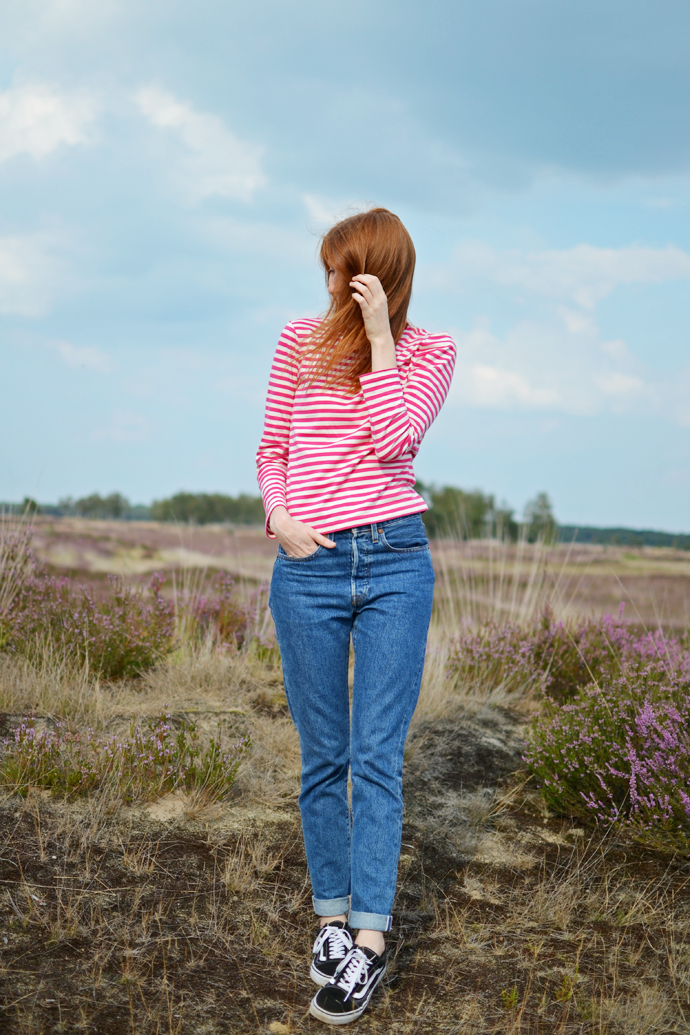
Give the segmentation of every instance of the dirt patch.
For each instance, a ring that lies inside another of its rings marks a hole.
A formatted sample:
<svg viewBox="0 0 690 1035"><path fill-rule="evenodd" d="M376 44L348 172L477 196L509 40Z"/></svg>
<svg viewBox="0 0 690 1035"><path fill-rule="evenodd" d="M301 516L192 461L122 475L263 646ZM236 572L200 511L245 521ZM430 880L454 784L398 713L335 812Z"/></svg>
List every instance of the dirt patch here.
<svg viewBox="0 0 690 1035"><path fill-rule="evenodd" d="M166 822L180 818L190 804L188 796L182 793L177 792L166 795L157 801L149 804L145 807L144 811L147 817L152 820L162 822Z"/></svg>
<svg viewBox="0 0 690 1035"><path fill-rule="evenodd" d="M29 721L38 733L45 729L56 729L56 721L50 717L42 716L30 716L20 713L14 713L0 712L0 741L14 738L15 729L23 723Z"/></svg>
<svg viewBox="0 0 690 1035"><path fill-rule="evenodd" d="M483 787L496 787L522 766L521 757L524 750L524 720L500 709L493 708L434 723L421 723L412 731L406 750L406 793L412 797L427 795L435 790L474 791Z"/></svg>

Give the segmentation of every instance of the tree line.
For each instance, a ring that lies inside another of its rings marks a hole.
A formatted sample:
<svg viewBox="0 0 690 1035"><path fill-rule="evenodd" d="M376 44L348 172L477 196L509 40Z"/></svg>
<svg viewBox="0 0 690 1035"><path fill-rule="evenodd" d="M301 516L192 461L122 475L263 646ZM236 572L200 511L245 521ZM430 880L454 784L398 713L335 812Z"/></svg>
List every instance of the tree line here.
<svg viewBox="0 0 690 1035"><path fill-rule="evenodd" d="M78 517L107 520L148 520L194 524L226 523L250 525L264 523L263 505L260 497L242 494L236 497L218 494L180 492L168 498L156 500L151 505L133 504L121 493L115 492L104 496L96 493L80 498L64 497L56 504L40 504L28 497L20 504L0 504L0 508L11 514L41 514L60 517Z"/></svg>
<svg viewBox="0 0 690 1035"><path fill-rule="evenodd" d="M514 509L503 503L497 504L494 495L485 493L480 490L467 491L453 486L434 487L418 481L415 487L430 507L423 517L430 538L443 538L448 537L464 539L493 538L515 542L521 535L531 542L537 541L552 542L557 540L558 528L549 496L542 491L526 504L522 521L516 519Z"/></svg>
<svg viewBox="0 0 690 1035"><path fill-rule="evenodd" d="M541 492L526 504L521 520L516 517L514 509L503 503L497 503L494 495L477 490L465 490L452 486L434 486L418 481L415 487L430 507L423 517L430 538L449 537L462 539L495 538L511 542L523 537L529 541L590 543L636 547L651 546L690 550L690 534L676 534L656 531L615 528L582 527L558 524L548 494ZM115 492L105 496L94 493L81 498L64 497L56 504L40 504L28 497L20 504L0 504L0 512L18 515L42 514L46 515L111 520L150 520L200 525L206 524L263 525L264 513L261 497L243 494L234 497L222 494L180 492L168 498L154 501L151 505L133 504L122 494Z"/></svg>
<svg viewBox="0 0 690 1035"><path fill-rule="evenodd" d="M80 498L64 497L55 505L41 505L27 497L21 505L5 505L10 512L109 520L150 520L200 525L209 524L260 525L265 521L261 497L243 494L234 497L222 494L180 492L168 498L156 500L149 506L139 504L134 505L121 493L115 492L105 496L96 493ZM494 496L477 490L469 491L450 486L436 487L417 482L415 486L430 508L423 516L429 535L434 538L450 536L464 539L487 537L514 540L523 532L530 540L543 539L550 542L556 537L557 527L548 496L543 492L527 505L523 522L518 522L512 509L504 504L497 505Z"/></svg>

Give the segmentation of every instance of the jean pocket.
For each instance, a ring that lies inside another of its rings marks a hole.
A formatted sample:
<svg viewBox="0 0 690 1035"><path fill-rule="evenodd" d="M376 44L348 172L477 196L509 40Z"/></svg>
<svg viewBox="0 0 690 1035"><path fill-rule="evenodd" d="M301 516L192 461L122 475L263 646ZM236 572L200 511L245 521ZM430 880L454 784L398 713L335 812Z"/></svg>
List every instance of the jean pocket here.
<svg viewBox="0 0 690 1035"><path fill-rule="evenodd" d="M278 550L278 557L291 562L303 562L311 560L325 550L325 547L319 544L313 552L307 555L299 557L295 557L288 555L281 545L279 543Z"/></svg>
<svg viewBox="0 0 690 1035"><path fill-rule="evenodd" d="M392 523L381 531L381 541L389 551L401 553L420 552L429 549L429 544L422 519L410 520Z"/></svg>

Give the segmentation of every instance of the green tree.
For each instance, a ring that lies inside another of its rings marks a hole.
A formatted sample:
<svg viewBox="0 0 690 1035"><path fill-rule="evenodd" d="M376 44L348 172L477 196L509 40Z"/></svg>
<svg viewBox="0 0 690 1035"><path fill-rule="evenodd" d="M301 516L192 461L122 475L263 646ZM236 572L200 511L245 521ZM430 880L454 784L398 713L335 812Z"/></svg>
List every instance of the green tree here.
<svg viewBox="0 0 690 1035"><path fill-rule="evenodd" d="M517 538L518 526L511 509L505 505L497 506L493 495L485 494L479 490L467 491L453 486L429 487L418 481L416 488L429 504L429 510L422 516L429 536L435 538L448 536L464 539L491 537L513 539Z"/></svg>
<svg viewBox="0 0 690 1035"><path fill-rule="evenodd" d="M525 505L524 516L524 526L526 535L529 542L542 541L546 543L554 543L557 537L557 523L553 511L552 504L546 492L540 492Z"/></svg>
<svg viewBox="0 0 690 1035"><path fill-rule="evenodd" d="M75 501L74 506L74 512L79 516L84 517L106 519L120 519L126 516L130 508L129 501L119 493L112 493L106 497L102 497L95 493Z"/></svg>
<svg viewBox="0 0 690 1035"><path fill-rule="evenodd" d="M500 540L516 541L519 534L519 525L514 515L514 510L504 503L495 508L493 515L493 535Z"/></svg>
<svg viewBox="0 0 690 1035"><path fill-rule="evenodd" d="M220 523L227 522L237 524L263 524L265 517L261 498L242 494L235 498L219 494L198 494L181 492L167 499L154 501L151 508L151 516L154 520L183 522L197 524Z"/></svg>

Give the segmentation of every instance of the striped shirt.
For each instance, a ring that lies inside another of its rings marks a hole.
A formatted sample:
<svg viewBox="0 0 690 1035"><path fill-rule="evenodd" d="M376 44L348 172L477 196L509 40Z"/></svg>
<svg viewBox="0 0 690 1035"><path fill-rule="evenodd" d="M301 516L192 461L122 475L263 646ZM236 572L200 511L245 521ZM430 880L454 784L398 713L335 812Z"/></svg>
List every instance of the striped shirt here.
<svg viewBox="0 0 690 1035"><path fill-rule="evenodd" d="M290 515L324 533L426 511L426 502L413 488L415 481L412 463L426 431L436 417L449 391L455 359L455 345L448 335L432 335L409 324L396 347L397 367L360 375L360 389L356 394L305 378L306 364L302 347L320 321L305 318L288 324L280 337L269 380L264 430L257 456L258 479L268 523L274 507L284 504Z"/></svg>

